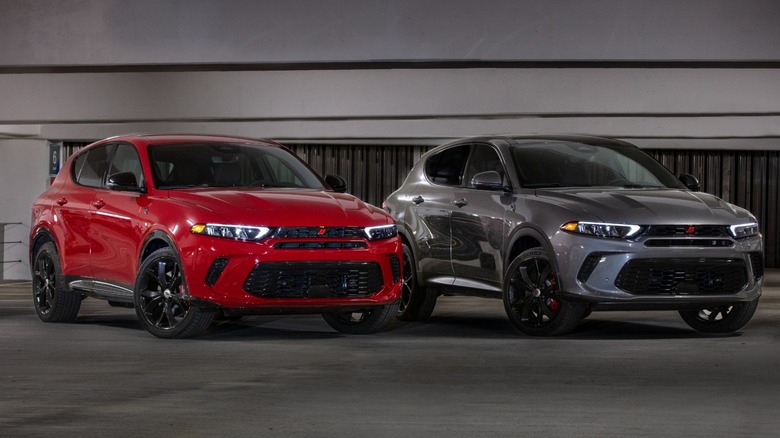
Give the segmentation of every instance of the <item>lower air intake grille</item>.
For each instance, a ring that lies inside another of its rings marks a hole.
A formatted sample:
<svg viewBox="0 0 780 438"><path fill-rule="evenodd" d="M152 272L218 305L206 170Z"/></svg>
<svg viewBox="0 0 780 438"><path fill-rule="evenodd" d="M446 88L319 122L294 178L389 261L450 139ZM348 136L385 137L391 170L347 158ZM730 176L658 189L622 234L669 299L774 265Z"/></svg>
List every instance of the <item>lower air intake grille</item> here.
<svg viewBox="0 0 780 438"><path fill-rule="evenodd" d="M229 259L225 258L216 258L212 264L208 272L205 280L206 284L210 286L214 286L229 262Z"/></svg>
<svg viewBox="0 0 780 438"><path fill-rule="evenodd" d="M393 278L393 284L397 283L401 278L401 266L399 258L396 256L391 256L390 261Z"/></svg>
<svg viewBox="0 0 780 438"><path fill-rule="evenodd" d="M760 252L750 252L750 258L754 275L756 280L761 279L764 275L764 267L763 254Z"/></svg>
<svg viewBox="0 0 780 438"><path fill-rule="evenodd" d="M593 271L597 266L602 257L602 253L590 253L587 257L583 262L578 273L578 280L583 282L587 282L589 278Z"/></svg>
<svg viewBox="0 0 780 438"><path fill-rule="evenodd" d="M683 259L634 259L626 263L618 275L615 284L618 288L630 293L642 295L679 295L730 294L737 293L746 286L748 282L746 265L742 259L712 259L687 258Z"/></svg>
<svg viewBox="0 0 780 438"><path fill-rule="evenodd" d="M314 298L368 296L381 290L383 286L383 280L380 266L376 263L370 262L270 262L257 264L250 273L245 282L244 289L248 293L266 298Z"/></svg>

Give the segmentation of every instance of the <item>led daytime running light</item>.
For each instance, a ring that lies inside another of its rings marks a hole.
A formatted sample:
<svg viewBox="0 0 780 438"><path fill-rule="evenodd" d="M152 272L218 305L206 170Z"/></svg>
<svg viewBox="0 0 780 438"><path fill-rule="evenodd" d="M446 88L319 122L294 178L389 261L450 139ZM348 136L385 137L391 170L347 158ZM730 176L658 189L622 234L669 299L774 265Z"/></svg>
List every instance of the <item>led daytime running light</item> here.
<svg viewBox="0 0 780 438"><path fill-rule="evenodd" d="M385 239L393 237L397 235L397 227L394 223L390 225L387 225L368 227L365 228L365 234L369 240L374 240Z"/></svg>
<svg viewBox="0 0 780 438"><path fill-rule="evenodd" d="M568 222L561 226L561 229L566 231L599 237L610 238L628 238L633 237L641 231L642 227L638 225L626 224L599 223L597 222L583 222L573 221Z"/></svg>
<svg viewBox="0 0 780 438"><path fill-rule="evenodd" d="M270 234L272 228L266 227L249 226L222 224L196 224L191 227L191 233L205 235L215 237L229 238L237 240L250 241L258 241L262 240Z"/></svg>
<svg viewBox="0 0 780 438"><path fill-rule="evenodd" d="M737 239L749 237L756 235L759 233L758 223L747 223L745 224L741 224L729 226L729 230L732 236Z"/></svg>

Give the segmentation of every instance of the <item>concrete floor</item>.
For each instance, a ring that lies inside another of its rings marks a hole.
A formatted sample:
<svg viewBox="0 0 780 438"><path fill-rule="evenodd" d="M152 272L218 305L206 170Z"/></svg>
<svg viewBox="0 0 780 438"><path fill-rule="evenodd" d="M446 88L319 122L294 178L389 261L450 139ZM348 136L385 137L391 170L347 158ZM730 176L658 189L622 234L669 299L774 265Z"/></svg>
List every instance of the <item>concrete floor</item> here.
<svg viewBox="0 0 780 438"><path fill-rule="evenodd" d="M517 334L508 323L499 300L442 297L429 323L397 324L389 331L367 337L336 334L317 316L254 317L217 327L206 336L193 340L158 340L141 329L132 310L113 308L99 300L86 300L76 324L46 324L39 321L32 307L29 283L0 282L0 436L218 437L502 437L540 436L593 437L705 437L780 436L780 271L770 271L758 313L742 332L728 336L708 336L689 330L675 312L594 313L567 337L533 338Z"/></svg>

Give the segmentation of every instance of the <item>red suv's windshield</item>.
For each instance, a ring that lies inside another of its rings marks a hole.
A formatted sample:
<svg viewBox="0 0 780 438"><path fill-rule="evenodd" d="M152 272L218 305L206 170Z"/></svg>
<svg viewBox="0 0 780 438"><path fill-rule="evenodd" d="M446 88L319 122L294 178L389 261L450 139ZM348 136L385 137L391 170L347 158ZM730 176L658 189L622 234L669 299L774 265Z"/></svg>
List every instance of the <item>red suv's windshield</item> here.
<svg viewBox="0 0 780 438"><path fill-rule="evenodd" d="M192 144L158 145L149 147L149 154L152 167L155 186L160 189L170 189L200 187L295 187L320 189L324 188L320 178L296 157L282 148L255 146L225 143L198 143Z"/></svg>

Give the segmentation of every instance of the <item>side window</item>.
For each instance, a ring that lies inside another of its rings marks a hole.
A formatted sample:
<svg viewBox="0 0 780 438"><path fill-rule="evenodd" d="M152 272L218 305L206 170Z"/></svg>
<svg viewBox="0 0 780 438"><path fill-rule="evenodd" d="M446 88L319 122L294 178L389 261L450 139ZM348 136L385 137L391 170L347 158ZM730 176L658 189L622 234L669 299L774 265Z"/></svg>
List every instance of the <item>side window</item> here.
<svg viewBox="0 0 780 438"><path fill-rule="evenodd" d="M462 181L464 169L469 152L470 147L468 144L447 149L439 153L428 158L425 165L425 173L429 180L437 184L456 186L460 185Z"/></svg>
<svg viewBox="0 0 780 438"><path fill-rule="evenodd" d="M91 149L87 153L83 154L76 159L74 170L74 178L78 184L90 187L101 187L108 165L109 146L103 146Z"/></svg>
<svg viewBox="0 0 780 438"><path fill-rule="evenodd" d="M130 172L134 174L139 187L144 187L144 182L143 173L139 156L134 146L129 144L119 144L114 155L109 173L109 176L117 173L126 172Z"/></svg>
<svg viewBox="0 0 780 438"><path fill-rule="evenodd" d="M476 174L487 171L496 171L504 182L505 178L505 172L497 151L491 146L484 144L478 144L474 146L466 168L465 179L467 187L473 187L472 183L472 179Z"/></svg>

